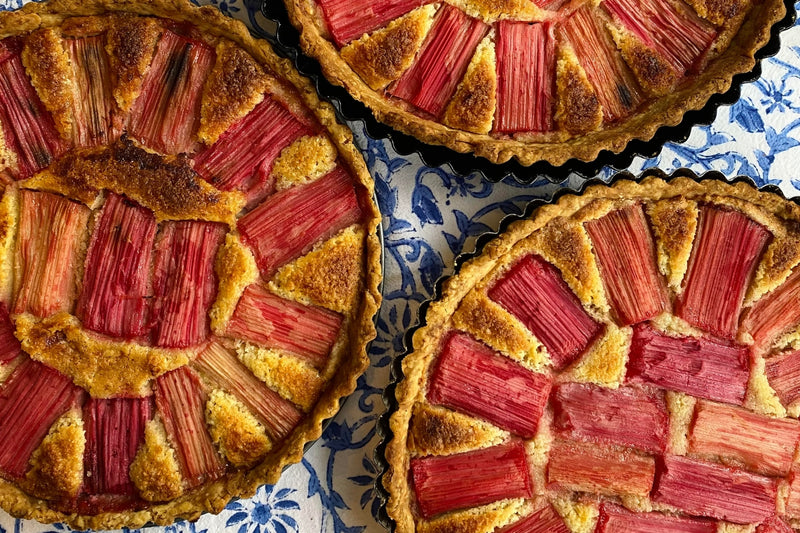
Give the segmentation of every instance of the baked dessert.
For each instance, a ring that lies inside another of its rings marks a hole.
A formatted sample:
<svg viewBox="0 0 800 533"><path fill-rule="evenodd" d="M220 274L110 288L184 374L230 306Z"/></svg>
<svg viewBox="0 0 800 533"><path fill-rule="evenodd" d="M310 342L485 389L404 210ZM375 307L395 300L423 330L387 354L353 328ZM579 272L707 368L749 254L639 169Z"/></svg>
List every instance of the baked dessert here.
<svg viewBox="0 0 800 533"><path fill-rule="evenodd" d="M443 285L442 296L427 309L425 326L413 334L413 351L402 360L403 378L396 386L397 405L389 420L392 437L385 449L389 467L382 480L389 493L387 510L400 532L584 532L792 532L800 529L800 467L796 454L800 439L800 388L798 382L800 331L800 206L772 193L759 191L746 183L651 176L640 182L619 179L613 186L597 185L537 209L529 219L514 222Z"/></svg>
<svg viewBox="0 0 800 533"><path fill-rule="evenodd" d="M380 255L372 180L347 128L337 123L331 107L319 101L311 84L246 30L211 7L199 9L184 1L61 1L28 4L20 11L0 14L0 221L0 505L13 515L97 530L197 518L204 511L218 512L234 496L250 496L260 484L276 482L284 466L300 460L305 444L319 437L323 421L333 415L367 365L366 344L376 334L372 319L379 303Z"/></svg>
<svg viewBox="0 0 800 533"><path fill-rule="evenodd" d="M285 0L290 20L300 31L300 48L320 61L324 75L366 105L379 120L426 143L444 145L458 152L470 152L500 164L514 158L526 166L542 160L557 166L572 158L592 162L603 149L620 153L631 139L650 140L659 126L678 124L687 110L701 109L713 94L726 92L734 75L752 71L755 52L768 41L772 25L786 14L783 0L595 0L455 0L448 2L426 2L419 0L382 0L378 2L335 0Z"/></svg>

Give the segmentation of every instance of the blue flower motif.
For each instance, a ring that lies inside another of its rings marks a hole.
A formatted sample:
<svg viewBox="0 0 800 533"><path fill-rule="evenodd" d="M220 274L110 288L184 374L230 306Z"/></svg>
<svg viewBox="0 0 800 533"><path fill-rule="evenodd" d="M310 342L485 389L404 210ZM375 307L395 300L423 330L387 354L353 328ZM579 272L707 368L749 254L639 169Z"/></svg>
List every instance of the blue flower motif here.
<svg viewBox="0 0 800 533"><path fill-rule="evenodd" d="M240 524L237 533L285 533L298 531L298 522L289 512L294 511L300 511L300 506L296 500L296 489L286 488L275 491L275 486L261 486L253 499L233 501L226 509L236 511L226 520L226 527L234 526Z"/></svg>

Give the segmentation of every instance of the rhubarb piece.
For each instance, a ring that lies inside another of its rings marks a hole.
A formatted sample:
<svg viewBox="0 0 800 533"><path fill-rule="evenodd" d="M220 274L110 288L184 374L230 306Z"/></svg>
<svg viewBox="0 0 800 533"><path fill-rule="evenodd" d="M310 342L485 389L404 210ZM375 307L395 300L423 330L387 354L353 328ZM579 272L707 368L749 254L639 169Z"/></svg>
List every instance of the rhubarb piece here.
<svg viewBox="0 0 800 533"><path fill-rule="evenodd" d="M553 129L555 70L555 39L552 25L547 22L535 24L503 20L498 23L497 44L498 106L493 130L501 133L532 132L545 132Z"/></svg>
<svg viewBox="0 0 800 533"><path fill-rule="evenodd" d="M538 256L531 255L518 262L489 292L489 297L519 319L546 348L556 369L562 369L583 354L603 330L602 326L590 317L564 282L558 270Z"/></svg>
<svg viewBox="0 0 800 533"><path fill-rule="evenodd" d="M485 420L524 438L531 438L535 435L539 420L547 404L552 382L548 376L530 371L461 332L452 333L446 342L432 375L428 395L429 401Z"/></svg>
<svg viewBox="0 0 800 533"><path fill-rule="evenodd" d="M666 455L660 467L652 497L655 502L672 506L689 514L714 518L742 524L757 523L772 515L775 511L777 488L776 480L737 469L700 461L680 456Z"/></svg>
<svg viewBox="0 0 800 533"><path fill-rule="evenodd" d="M15 326L9 315L8 309L5 304L0 302L0 364L4 365L9 363L22 353L22 347L15 335Z"/></svg>
<svg viewBox="0 0 800 533"><path fill-rule="evenodd" d="M190 489L223 475L225 467L213 444L205 423L205 406L207 399L206 394L197 375L186 366L160 376L156 382L156 405L171 443L177 453L185 482Z"/></svg>
<svg viewBox="0 0 800 533"><path fill-rule="evenodd" d="M614 122L628 116L643 101L643 96L632 74L625 64L614 43L604 27L603 17L587 5L577 10L561 27L562 36L571 44L580 64L584 69L589 80L602 107L604 120L608 122Z"/></svg>
<svg viewBox="0 0 800 533"><path fill-rule="evenodd" d="M768 230L739 212L705 205L701 210L697 232L684 284L684 291L677 303L676 314L691 324L720 337L734 339L744 296L762 253L771 237Z"/></svg>
<svg viewBox="0 0 800 533"><path fill-rule="evenodd" d="M571 533L564 521L551 505L547 506L507 526L497 530L497 533Z"/></svg>
<svg viewBox="0 0 800 533"><path fill-rule="evenodd" d="M626 326L645 321L656 316L665 310L669 305L666 289L656 265L653 239L641 205L635 204L609 213L601 218L586 222L585 227L592 240L593 248L598 261L602 279L615 315L620 325Z"/></svg>
<svg viewBox="0 0 800 533"><path fill-rule="evenodd" d="M689 453L741 463L749 470L768 476L783 476L789 473L800 437L800 423L796 420L767 417L741 408L700 400L696 405L694 418L689 439Z"/></svg>
<svg viewBox="0 0 800 533"><path fill-rule="evenodd" d="M205 179L219 189L224 191L239 190L245 193L249 202L255 202L273 191L275 183L271 176L272 164L283 149L302 136L315 134L311 125L299 119L280 103L267 96L255 109L234 124L211 146L195 157L195 170Z"/></svg>
<svg viewBox="0 0 800 533"><path fill-rule="evenodd" d="M770 386L774 389L783 406L788 406L796 401L800 396L800 350L793 350L767 359L765 365L765 373Z"/></svg>
<svg viewBox="0 0 800 533"><path fill-rule="evenodd" d="M651 490L655 474L655 461L652 457L639 454L631 450L620 450L574 441L558 440L551 446L547 468L548 488L592 492L607 495L647 495Z"/></svg>
<svg viewBox="0 0 800 533"><path fill-rule="evenodd" d="M211 222L180 221L164 223L156 247L153 271L153 320L156 324L154 341L157 346L176 348L184 348L202 343L210 333L208 313L217 293L217 278L213 268L217 251L227 231L224 225Z"/></svg>
<svg viewBox="0 0 800 533"><path fill-rule="evenodd" d="M567 383L558 386L553 396L554 420L553 427L563 436L584 441L629 446L650 452L664 452L668 439L669 417L663 392L650 393L638 388L624 387L614 390L588 384Z"/></svg>
<svg viewBox="0 0 800 533"><path fill-rule="evenodd" d="M10 52L10 46L5 46L7 40L0 42L0 125L2 125L5 146L16 156L16 167L7 169L16 180L23 180L49 165L66 150L67 146L59 136L52 116L46 109L32 86L23 66L19 54Z"/></svg>
<svg viewBox="0 0 800 533"><path fill-rule="evenodd" d="M608 0L602 4L606 10L614 19L667 61L676 72L683 74L693 69L715 40L717 33L713 26L702 19L692 10L667 0Z"/></svg>
<svg viewBox="0 0 800 533"><path fill-rule="evenodd" d="M756 346L768 346L770 342L786 331L800 322L800 268L797 268L782 285L761 298L751 307L745 311L741 324L741 329L747 332L752 336Z"/></svg>
<svg viewBox="0 0 800 533"><path fill-rule="evenodd" d="M78 255L87 225L90 212L87 207L54 194L27 190L19 190L19 218L14 269L16 274L13 313L29 312L41 317L48 316L59 311L71 311L75 289L75 273L79 260Z"/></svg>
<svg viewBox="0 0 800 533"><path fill-rule="evenodd" d="M236 356L217 342L213 340L195 359L193 366L216 386L233 394L253 413L266 428L269 435L274 441L279 441L286 437L302 418L302 413L293 405L267 386L252 374Z"/></svg>
<svg viewBox="0 0 800 533"><path fill-rule="evenodd" d="M108 193L90 240L85 263L83 288L78 302L77 313L85 328L115 337L132 338L141 336L148 332L151 260L157 226L154 213L114 193Z"/></svg>
<svg viewBox="0 0 800 533"><path fill-rule="evenodd" d="M361 0L357 1L347 0L318 0L321 7L331 33L338 46L342 47L350 41L385 25L391 21L411 11L424 3L420 0L383 0L371 1Z"/></svg>
<svg viewBox="0 0 800 533"><path fill-rule="evenodd" d="M417 57L416 62L387 90L391 95L401 99L436 117L440 115L451 98L464 75L477 46L488 31L489 27L481 21L468 16L458 8L444 3L437 13L430 32Z"/></svg>
<svg viewBox="0 0 800 533"><path fill-rule="evenodd" d="M64 375L38 362L26 358L22 363L18 365L0 389L0 437L4 445L0 448L0 470L4 475L14 479L20 479L25 475L32 452L38 447L54 422L70 408L79 404L83 393L81 389L77 387Z"/></svg>
<svg viewBox="0 0 800 533"><path fill-rule="evenodd" d="M423 517L429 518L447 511L474 507L509 498L529 498L534 496L524 446L519 440L507 444L449 456L432 456L411 459L411 472L417 497Z"/></svg>
<svg viewBox="0 0 800 533"><path fill-rule="evenodd" d="M796 533L787 523L776 516L773 516L761 524L756 528L755 533Z"/></svg>
<svg viewBox="0 0 800 533"><path fill-rule="evenodd" d="M741 405L744 401L749 375L749 357L747 347L718 342L707 338L673 337L660 333L647 324L640 324L634 328L629 357L627 379L632 382L646 383L711 400Z"/></svg>
<svg viewBox="0 0 800 533"><path fill-rule="evenodd" d="M84 421L86 436L84 490L90 494L111 494L134 495L135 489L128 473L138 448L144 440L144 428L153 415L153 397L135 398L90 399L84 407Z"/></svg>
<svg viewBox="0 0 800 533"><path fill-rule="evenodd" d="M604 502L600 507L600 511L595 533L717 533L717 523L710 520L675 516L655 512L633 513L617 505Z"/></svg>
<svg viewBox="0 0 800 533"><path fill-rule="evenodd" d="M342 320L341 315L317 307L307 306L273 295L260 285L254 284L246 288L235 309L227 328L228 335L251 341L264 347L281 349L288 351L318 368L322 368L326 364L329 353L338 335Z"/></svg>
<svg viewBox="0 0 800 533"><path fill-rule="evenodd" d="M785 502L785 512L786 516L795 519L800 518L800 476L795 468L791 473L788 479L789 483L788 496Z"/></svg>
<svg viewBox="0 0 800 533"><path fill-rule="evenodd" d="M308 252L316 242L327 239L342 229L356 223L362 216L352 178L342 167L338 167L327 175L311 183L290 188L275 194L238 221L238 228L244 242L253 249L261 275L267 280L282 265Z"/></svg>
<svg viewBox="0 0 800 533"><path fill-rule="evenodd" d="M114 141L118 134L114 127L115 104L109 59L105 47L105 40L103 35L92 36L66 40L74 77L76 93L73 98L73 143L80 147L104 146Z"/></svg>
<svg viewBox="0 0 800 533"><path fill-rule="evenodd" d="M199 128L202 91L205 79L213 64L215 57L214 50L204 43L181 36L169 30L165 30L161 37L151 64L143 82L141 93L132 106L129 122L128 132L147 147L165 154L175 154L192 151L195 147L195 134Z"/></svg>

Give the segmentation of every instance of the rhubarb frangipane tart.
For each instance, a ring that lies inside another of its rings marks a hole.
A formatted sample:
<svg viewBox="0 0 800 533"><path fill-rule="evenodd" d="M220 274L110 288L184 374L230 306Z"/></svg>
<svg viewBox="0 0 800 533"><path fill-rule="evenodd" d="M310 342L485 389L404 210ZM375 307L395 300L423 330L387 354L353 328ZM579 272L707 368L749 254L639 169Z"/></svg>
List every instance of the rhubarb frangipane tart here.
<svg viewBox="0 0 800 533"><path fill-rule="evenodd" d="M387 510L398 532L549 533L646 533L787 532L800 530L800 420L800 207L771 192L760 192L747 183L650 176L640 182L618 180L613 186L595 185L537 209L529 219L514 222L443 285L442 296L427 308L425 325L413 334L413 351L402 360L403 378L395 389L397 405L389 421L392 436L385 451L389 466L383 480L389 494Z"/></svg>
<svg viewBox="0 0 800 533"><path fill-rule="evenodd" d="M772 25L786 14L783 0L453 0L441 3L418 0L285 0L291 22L299 29L301 49L318 60L326 77L344 88L373 111L377 119L426 143L443 145L459 152L471 152L500 164L513 157L526 166L542 160L559 166L569 159L593 161L602 150L620 152L631 139L650 140L659 126L678 124L687 110L701 109L713 94L726 92L734 75L752 71L755 52L768 41Z"/></svg>
<svg viewBox="0 0 800 533"><path fill-rule="evenodd" d="M219 511L234 496L250 496L259 484L276 482L284 466L296 462L367 366L366 344L374 335L373 317L379 302L379 247L372 181L347 129L336 123L332 108L319 102L311 85L242 26L211 8L198 9L183 1L97 1L36 3L0 16L0 359L0 505L13 515L103 529L196 518L204 511Z"/></svg>

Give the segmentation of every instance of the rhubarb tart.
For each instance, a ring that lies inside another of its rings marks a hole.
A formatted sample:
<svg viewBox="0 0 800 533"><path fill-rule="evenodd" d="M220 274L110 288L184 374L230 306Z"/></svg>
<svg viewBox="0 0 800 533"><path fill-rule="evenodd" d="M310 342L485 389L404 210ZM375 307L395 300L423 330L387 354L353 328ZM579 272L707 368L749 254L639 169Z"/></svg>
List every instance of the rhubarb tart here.
<svg viewBox="0 0 800 533"><path fill-rule="evenodd" d="M386 509L400 532L547 533L770 533L800 531L800 268L800 206L770 192L758 191L747 183L650 176L639 182L618 179L613 186L595 185L535 210L530 217L513 223L442 286L442 296L427 309L425 326L413 333L413 351L402 360L403 378L394 390L397 403L389 421L392 436L386 447L388 469L382 479L389 495Z"/></svg>
<svg viewBox="0 0 800 533"><path fill-rule="evenodd" d="M429 2L422 0L285 0L290 20L299 29L301 49L319 60L325 77L344 88L373 111L377 119L426 143L443 145L461 153L473 153L499 164L514 158L526 166L542 160L558 166L570 159L593 161L603 149L620 153L631 139L650 140L660 126L678 124L686 111L702 108L712 95L727 91L735 75L753 70L755 52L769 40L771 27L785 15L784 0L460 0Z"/></svg>
<svg viewBox="0 0 800 533"><path fill-rule="evenodd" d="M233 496L250 496L260 484L276 482L284 467L299 460L306 444L320 436L322 422L333 415L367 365L366 344L374 335L373 317L379 303L380 253L372 181L347 129L336 122L332 108L319 102L311 85L242 26L211 8L195 8L186 1L62 1L27 5L20 11L0 14L0 474L0 506L15 516L99 529L196 519L204 511L219 512Z"/></svg>

